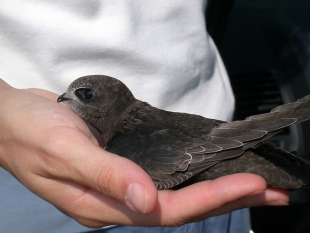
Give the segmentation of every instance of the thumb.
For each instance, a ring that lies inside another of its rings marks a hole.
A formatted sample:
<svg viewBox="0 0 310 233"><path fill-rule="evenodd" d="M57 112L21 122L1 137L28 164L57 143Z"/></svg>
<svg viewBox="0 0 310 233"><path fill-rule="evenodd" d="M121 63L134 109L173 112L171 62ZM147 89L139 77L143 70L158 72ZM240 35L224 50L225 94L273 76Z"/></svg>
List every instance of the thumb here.
<svg viewBox="0 0 310 233"><path fill-rule="evenodd" d="M146 214L150 213L154 209L157 202L157 190L153 182L146 172L136 164L129 160L106 151L96 145L85 135L79 131L74 129L69 129L64 127L57 131L58 138L53 144L52 150L49 154L54 155L61 152L62 162L63 164L65 159L66 168L62 168L60 172L54 169L50 175L63 179L70 180L77 183L98 191L103 194L112 198L126 205L131 209L139 213ZM68 136L68 130L73 130L74 132ZM58 132L64 130L66 128L66 132ZM60 139L58 135L62 135ZM74 140L72 139L74 134Z"/></svg>

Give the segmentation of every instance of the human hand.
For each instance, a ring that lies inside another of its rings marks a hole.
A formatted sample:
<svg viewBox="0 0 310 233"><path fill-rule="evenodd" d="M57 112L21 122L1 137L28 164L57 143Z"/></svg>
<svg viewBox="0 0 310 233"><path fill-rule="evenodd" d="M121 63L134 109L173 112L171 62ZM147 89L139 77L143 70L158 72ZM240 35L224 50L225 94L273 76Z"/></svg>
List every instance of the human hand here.
<svg viewBox="0 0 310 233"><path fill-rule="evenodd" d="M204 181L176 191L169 190L157 191L152 181L142 169L131 161L105 151L101 148L103 144L92 132L85 122L74 113L66 107L56 102L58 95L42 90L34 89L22 90L14 89L0 79L0 165L7 170L29 189L37 195L54 205L60 210L80 223L89 227L100 227L113 224L148 226L174 226L183 224L187 222L200 220L210 216L222 214L241 208L265 204L280 205L287 203L288 195L286 191L272 188L266 188L266 183L262 178L251 174L237 174L219 178L213 181Z"/></svg>

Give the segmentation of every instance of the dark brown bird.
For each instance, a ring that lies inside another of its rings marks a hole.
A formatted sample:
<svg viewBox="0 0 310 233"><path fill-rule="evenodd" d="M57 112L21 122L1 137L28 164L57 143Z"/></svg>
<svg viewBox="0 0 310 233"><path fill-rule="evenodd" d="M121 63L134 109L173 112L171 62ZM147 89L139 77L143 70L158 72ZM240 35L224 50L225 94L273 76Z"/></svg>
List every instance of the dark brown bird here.
<svg viewBox="0 0 310 233"><path fill-rule="evenodd" d="M205 118L197 115L165 111L154 107L145 102L135 99L130 90L120 81L111 77L100 75L94 75L78 78L68 87L67 92L58 97L57 101L65 104L99 131L106 144L105 150L127 158L136 163L146 171L153 180L158 189L172 188L185 182L186 185L200 181L214 179L226 175L240 172L257 174L265 179L268 185L287 189L296 188L310 184L310 163L295 152L291 153L278 148L271 143L264 141L293 124L301 122L310 118L310 95L303 98L294 103L282 105L274 109L269 113L249 117L244 120L227 123L219 120Z"/></svg>

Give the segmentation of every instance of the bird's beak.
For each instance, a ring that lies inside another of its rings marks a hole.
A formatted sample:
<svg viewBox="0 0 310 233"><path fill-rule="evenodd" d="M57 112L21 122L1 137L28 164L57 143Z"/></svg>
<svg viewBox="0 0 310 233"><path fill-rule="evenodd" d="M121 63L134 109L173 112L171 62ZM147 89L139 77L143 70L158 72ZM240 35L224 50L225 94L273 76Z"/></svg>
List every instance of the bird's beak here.
<svg viewBox="0 0 310 233"><path fill-rule="evenodd" d="M66 93L64 93L58 97L57 102L62 102L69 99L70 98L67 98L65 97Z"/></svg>

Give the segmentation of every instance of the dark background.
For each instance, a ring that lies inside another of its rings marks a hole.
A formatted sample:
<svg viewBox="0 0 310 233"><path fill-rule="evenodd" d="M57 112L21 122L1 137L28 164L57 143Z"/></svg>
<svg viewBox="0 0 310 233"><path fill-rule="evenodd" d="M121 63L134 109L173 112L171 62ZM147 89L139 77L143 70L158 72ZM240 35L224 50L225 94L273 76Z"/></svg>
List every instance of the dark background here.
<svg viewBox="0 0 310 233"><path fill-rule="evenodd" d="M206 13L207 29L216 43L225 65L232 85L236 100L235 120L242 120L248 116L268 112L273 108L284 103L293 102L306 95L310 94L310 0L209 0ZM304 189L290 191L291 198L289 206L281 207L259 207L251 208L251 214L252 228L255 233L282 232L306 233L310 232L310 189ZM292 126L270 140L280 147L290 151L299 151L301 155L310 160L310 122Z"/></svg>

